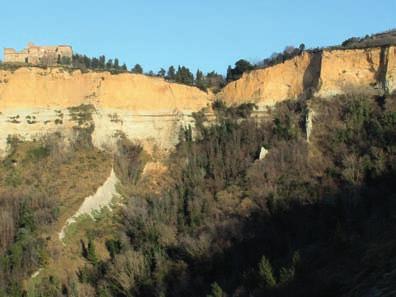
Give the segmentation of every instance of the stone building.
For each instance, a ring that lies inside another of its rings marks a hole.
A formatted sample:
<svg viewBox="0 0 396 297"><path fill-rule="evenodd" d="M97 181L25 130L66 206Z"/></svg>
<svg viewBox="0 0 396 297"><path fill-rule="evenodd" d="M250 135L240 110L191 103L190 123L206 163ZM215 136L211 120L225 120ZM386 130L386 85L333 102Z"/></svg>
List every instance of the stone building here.
<svg viewBox="0 0 396 297"><path fill-rule="evenodd" d="M12 48L4 48L4 62L9 63L24 63L36 65L52 65L60 63L65 63L71 62L73 53L72 47L67 45L49 46L37 46L30 42L27 47L21 51L17 51Z"/></svg>

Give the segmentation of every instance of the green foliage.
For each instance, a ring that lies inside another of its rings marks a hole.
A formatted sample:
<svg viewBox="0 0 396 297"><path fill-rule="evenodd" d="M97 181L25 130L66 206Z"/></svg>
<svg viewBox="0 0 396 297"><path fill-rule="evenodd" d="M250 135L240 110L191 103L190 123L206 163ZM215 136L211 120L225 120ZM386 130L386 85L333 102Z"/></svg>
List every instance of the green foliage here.
<svg viewBox="0 0 396 297"><path fill-rule="evenodd" d="M68 59L61 59L60 64L65 65L71 65L75 68L79 68L83 70L89 69L98 70L108 70L116 72L120 72L127 71L126 65L124 63L121 67L118 58L105 60L107 58L103 55L98 58L94 57L89 57L85 55L76 54L72 56L72 60Z"/></svg>
<svg viewBox="0 0 396 297"><path fill-rule="evenodd" d="M188 85L193 85L194 83L194 76L188 68L184 66L179 66L176 72L175 76L175 80L176 82Z"/></svg>
<svg viewBox="0 0 396 297"><path fill-rule="evenodd" d="M226 81L229 82L236 80L237 80L243 76L241 75L245 72L246 72L250 71L254 69L254 66L250 63L242 58L235 63L235 67L233 68L232 69L230 65L227 70L227 74Z"/></svg>
<svg viewBox="0 0 396 297"><path fill-rule="evenodd" d="M47 278L42 279L39 283L35 284L34 288L30 290L27 297L60 297L64 296L62 293L62 287L61 283L57 278L53 276L50 276Z"/></svg>
<svg viewBox="0 0 396 297"><path fill-rule="evenodd" d="M115 159L115 170L120 179L127 183L136 183L140 176L143 170L144 166L146 162L146 156L143 152L143 148L139 145L133 143L126 138L122 136L118 142L118 153Z"/></svg>
<svg viewBox="0 0 396 297"><path fill-rule="evenodd" d="M27 158L36 162L49 156L50 152L50 149L47 147L43 146L40 146L32 148L27 152Z"/></svg>
<svg viewBox="0 0 396 297"><path fill-rule="evenodd" d="M79 271L79 282L95 289L98 296L205 296L211 286L209 296L254 296L365 296L374 286L380 293L391 292L396 262L392 260L396 244L392 236L396 232L395 227L396 125L394 98L386 98L379 103L375 98L335 97L331 101L314 98L309 101L291 101L278 104L262 119L252 115L256 105L228 106L220 101L215 101L212 107L215 117L208 119L206 109L194 114L195 128L187 127L181 131L180 143L164 162L167 166L166 174L140 175L147 158L142 148L122 138L114 164L116 172L123 184L124 206L115 213L116 230L112 240L105 242L111 259L98 262L93 241L84 254L95 265L88 265ZM0 264L13 272L13 267L23 266L26 250L36 250L29 239L37 226L30 227L29 213L26 208L19 224L18 244L8 249ZM310 142L305 141L305 118L308 104L315 114ZM265 159L259 160L260 151L263 146L269 151ZM7 284L7 294L13 287Z"/></svg>
<svg viewBox="0 0 396 297"><path fill-rule="evenodd" d="M140 64L136 64L131 70L131 72L137 74L141 74L143 73L143 69L141 65Z"/></svg>
<svg viewBox="0 0 396 297"><path fill-rule="evenodd" d="M271 264L268 259L264 256L263 255L258 265L258 273L260 277L260 279L262 283L265 288L274 288L276 285L276 280L273 274L273 272Z"/></svg>
<svg viewBox="0 0 396 297"><path fill-rule="evenodd" d="M112 240L107 240L105 244L107 249L108 250L110 255L113 260L115 256L121 252L122 245L120 241L119 240L115 240L111 239Z"/></svg>
<svg viewBox="0 0 396 297"><path fill-rule="evenodd" d="M96 250L94 242L92 239L90 239L88 240L87 251L87 260L91 262L94 265L98 263L98 259L96 254Z"/></svg>
<svg viewBox="0 0 396 297"><path fill-rule="evenodd" d="M217 282L214 282L211 286L211 293L206 297L223 297L226 295L223 292L222 288L219 286Z"/></svg>

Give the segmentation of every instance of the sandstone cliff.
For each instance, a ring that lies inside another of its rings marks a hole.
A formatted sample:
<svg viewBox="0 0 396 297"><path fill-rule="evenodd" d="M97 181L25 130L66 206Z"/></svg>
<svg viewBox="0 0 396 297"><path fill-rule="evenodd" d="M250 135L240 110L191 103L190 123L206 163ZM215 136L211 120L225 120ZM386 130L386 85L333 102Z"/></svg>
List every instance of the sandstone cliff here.
<svg viewBox="0 0 396 297"><path fill-rule="evenodd" d="M0 154L5 152L7 136L16 135L26 139L33 139L47 133L60 132L71 138L78 123L69 108L89 104L94 107L91 124L95 127L92 133L93 144L98 147L112 147L120 132L133 139L167 148L177 143L179 128L192 123L191 113L209 105L213 99L211 95L192 87L167 82L162 79L132 74L113 75L108 72L95 72L67 71L61 68L44 69L28 67L24 67L13 71L0 70ZM396 46L388 46L364 49L328 50L313 53L308 52L275 66L246 73L238 80L227 85L216 97L231 104L254 101L262 107L287 99L306 98L313 96L329 97L335 95L354 92L380 95L396 92Z"/></svg>
<svg viewBox="0 0 396 297"><path fill-rule="evenodd" d="M241 79L229 84L218 94L219 98L231 103L253 101L261 105L270 105L283 100L309 96L313 95L326 97L340 94L351 93L382 94L396 92L396 47L390 46L388 47L347 50L326 50L316 53L305 53L283 63L264 69L255 70L244 74Z"/></svg>
<svg viewBox="0 0 396 297"><path fill-rule="evenodd" d="M196 88L164 81L163 79L134 74L123 74L113 75L108 72L96 72L82 73L78 70L70 73L60 68L50 68L46 70L38 68L23 67L18 69L14 72L6 71L0 71L0 109L9 108L25 108L29 107L44 108L68 107L91 103L97 107L110 108L119 108L132 111L151 111L196 110L206 105L209 98L207 94Z"/></svg>
<svg viewBox="0 0 396 297"><path fill-rule="evenodd" d="M71 137L74 127L79 126L68 108L89 104L93 106L95 110L92 114L92 123L95 128L92 135L94 144L98 147L111 147L121 131L128 137L145 142L153 142L164 147L169 147L176 143L180 126L189 124L191 120L191 112L195 111L210 104L210 95L193 87L167 82L162 79L133 74L123 74L113 75L108 72L94 72L82 73L78 71L69 72L60 68L45 69L24 67L13 72L9 71L0 71L0 153L4 153L6 146L6 140L9 135L18 135L25 139L33 139L47 133L60 132Z"/></svg>
<svg viewBox="0 0 396 297"><path fill-rule="evenodd" d="M246 102L254 101L259 104L270 105L288 98L296 98L304 94L305 91L313 87L318 83L314 80L319 76L320 66L320 56L313 54L305 53L300 56L296 57L281 64L266 68L253 71L243 74L242 78L236 81L229 83L218 95L219 98L231 103Z"/></svg>

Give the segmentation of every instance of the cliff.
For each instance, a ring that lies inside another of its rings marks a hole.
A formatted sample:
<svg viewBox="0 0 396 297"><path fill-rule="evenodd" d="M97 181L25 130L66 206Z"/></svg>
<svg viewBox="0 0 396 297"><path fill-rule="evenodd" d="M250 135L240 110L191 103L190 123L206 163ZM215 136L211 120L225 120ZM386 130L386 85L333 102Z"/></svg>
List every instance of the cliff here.
<svg viewBox="0 0 396 297"><path fill-rule="evenodd" d="M177 110L196 110L206 105L209 98L207 94L196 88L164 81L163 79L128 73L113 75L108 72L94 72L82 73L78 70L69 72L61 68L53 68L43 69L32 67L22 67L13 72L0 70L0 109L9 108L26 108L30 107L41 108L54 108L76 106L83 104L91 104L103 108L118 108L131 111L162 111L167 112Z"/></svg>
<svg viewBox="0 0 396 297"><path fill-rule="evenodd" d="M301 55L285 62L268 68L255 70L244 74L241 79L230 83L218 94L218 98L230 103L247 102L253 101L260 104L267 105L271 105L279 101L285 100L287 98L296 98L302 95L307 91L316 86L320 68L320 56L314 54L304 53Z"/></svg>
<svg viewBox="0 0 396 297"><path fill-rule="evenodd" d="M133 74L122 74L114 75L108 72L94 72L68 71L62 68L43 69L32 67L23 67L13 71L0 70L0 154L5 152L8 135L18 135L27 140L36 138L48 133L59 132L71 138L80 124L70 108L89 104L93 109L89 125L93 126L92 143L99 148L111 148L121 133L144 144L157 145L164 148L170 148L177 142L180 127L192 124L191 113L209 105L214 97L193 87L167 82L162 79ZM363 49L335 49L318 52L305 52L301 55L278 65L245 73L242 78L227 85L216 97L232 104L255 101L261 108L286 99L307 98L313 96L326 97L348 93L362 93L376 95L390 94L396 92L396 46L385 46Z"/></svg>
<svg viewBox="0 0 396 297"><path fill-rule="evenodd" d="M327 97L340 94L351 93L380 94L396 92L396 46L374 48L339 50L325 50L321 52L313 53L306 52L299 56L272 67L256 70L246 73L238 80L230 83L218 94L219 98L231 103L254 101L260 105L270 105L283 100L303 97L318 96Z"/></svg>
<svg viewBox="0 0 396 297"><path fill-rule="evenodd" d="M69 108L84 105L91 105L94 110L91 115L94 128L92 139L95 146L102 148L112 146L121 132L131 139L158 144L164 148L168 148L176 143L180 126L189 124L191 120L191 113L209 104L210 95L193 87L167 82L162 79L133 74L123 74L113 75L108 72L94 72L82 73L78 71L69 72L61 68L42 69L33 67L23 67L13 72L9 71L0 71L0 153L4 153L8 135L18 135L27 140L36 138L47 133L60 132L72 138L73 130L79 124ZM74 112L80 113L77 108Z"/></svg>

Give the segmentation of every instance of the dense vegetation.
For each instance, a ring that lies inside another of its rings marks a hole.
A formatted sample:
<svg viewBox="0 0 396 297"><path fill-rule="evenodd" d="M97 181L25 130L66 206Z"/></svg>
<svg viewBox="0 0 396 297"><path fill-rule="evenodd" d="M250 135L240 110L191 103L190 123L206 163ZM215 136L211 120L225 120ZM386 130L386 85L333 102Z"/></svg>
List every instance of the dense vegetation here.
<svg viewBox="0 0 396 297"><path fill-rule="evenodd" d="M59 239L53 235L60 227L58 222L68 216L79 207L84 197L90 194L98 187L110 168L110 158L104 153L90 147L84 147L77 144L73 145L73 149L65 149L63 138L56 134L31 142L25 142L13 137L9 138L10 151L7 157L0 162L0 296L9 297L23 296L23 290L22 281L29 278L39 267L46 265L51 258L55 256L48 246ZM104 172L99 174L95 171Z"/></svg>
<svg viewBox="0 0 396 297"><path fill-rule="evenodd" d="M396 287L395 237L396 215L395 185L396 163L396 97L372 98L348 96L326 100L315 98L307 102L293 101L281 103L264 118L253 117L254 104L226 107L220 100L214 103L215 118L210 125L203 111L195 113L196 131L188 128L181 131L179 145L166 161L167 171L153 175L142 174L148 158L141 147L126 140L121 140L115 164L116 170L123 183L121 190L125 198L125 206L112 217L118 227L105 242L109 257L100 256L97 251L99 244L91 229L80 252L86 263L78 272L78 279L63 281L57 276L41 279L29 296L236 296L364 296L372 291L381 296L392 296ZM315 110L314 129L307 144L305 120L310 109ZM264 159L258 160L263 147L270 151Z"/></svg>

